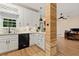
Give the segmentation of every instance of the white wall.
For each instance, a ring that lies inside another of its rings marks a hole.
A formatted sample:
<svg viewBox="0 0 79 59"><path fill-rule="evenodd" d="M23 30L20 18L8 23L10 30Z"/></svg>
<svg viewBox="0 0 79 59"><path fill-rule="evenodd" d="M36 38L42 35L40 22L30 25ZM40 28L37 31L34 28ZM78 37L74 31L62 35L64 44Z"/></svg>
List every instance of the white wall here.
<svg viewBox="0 0 79 59"><path fill-rule="evenodd" d="M70 28L79 28L79 16L75 16L77 17L70 18L66 20L61 19L59 20L58 18L57 23L57 36L65 37L64 36L64 31L66 30L70 30Z"/></svg>

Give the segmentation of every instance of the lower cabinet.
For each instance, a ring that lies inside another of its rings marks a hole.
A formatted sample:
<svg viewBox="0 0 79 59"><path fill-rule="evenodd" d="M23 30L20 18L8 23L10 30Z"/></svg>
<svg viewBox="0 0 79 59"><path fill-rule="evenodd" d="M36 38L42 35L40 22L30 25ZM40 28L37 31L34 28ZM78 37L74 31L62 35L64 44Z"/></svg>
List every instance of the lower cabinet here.
<svg viewBox="0 0 79 59"><path fill-rule="evenodd" d="M37 44L41 49L45 50L45 39L44 34L38 34L38 37Z"/></svg>
<svg viewBox="0 0 79 59"><path fill-rule="evenodd" d="M0 39L0 53L7 52L8 51L7 47L8 47L6 43L6 40Z"/></svg>
<svg viewBox="0 0 79 59"><path fill-rule="evenodd" d="M33 44L37 44L38 36L38 34L33 34L35 33L32 34L31 32L30 37L30 46L35 45Z"/></svg>
<svg viewBox="0 0 79 59"><path fill-rule="evenodd" d="M18 49L18 40L10 40L10 42L8 46L9 46L9 51L15 50Z"/></svg>
<svg viewBox="0 0 79 59"><path fill-rule="evenodd" d="M18 35L6 35L4 36L0 36L0 53L2 53L14 50L18 49Z"/></svg>
<svg viewBox="0 0 79 59"><path fill-rule="evenodd" d="M35 34L37 33L33 34L35 33L31 34L30 35L30 46L36 44L41 48L44 50L45 50L45 39L44 34L40 33Z"/></svg>

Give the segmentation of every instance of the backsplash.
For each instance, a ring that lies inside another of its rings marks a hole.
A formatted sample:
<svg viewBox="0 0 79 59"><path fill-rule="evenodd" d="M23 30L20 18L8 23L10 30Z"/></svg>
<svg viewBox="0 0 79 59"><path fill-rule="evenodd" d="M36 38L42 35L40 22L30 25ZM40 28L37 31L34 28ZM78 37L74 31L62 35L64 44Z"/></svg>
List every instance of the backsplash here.
<svg viewBox="0 0 79 59"><path fill-rule="evenodd" d="M35 27L31 27L25 26L27 27L17 27L16 30L18 32L36 32L36 28Z"/></svg>
<svg viewBox="0 0 79 59"><path fill-rule="evenodd" d="M9 31L9 27L0 27L0 34L7 34ZM10 27L10 31L11 33L15 33L16 32L16 28Z"/></svg>
<svg viewBox="0 0 79 59"><path fill-rule="evenodd" d="M10 33L19 33L32 32L37 32L37 28L35 27L31 27L25 26L27 27L10 27ZM9 27L0 27L0 34L5 34L9 33Z"/></svg>

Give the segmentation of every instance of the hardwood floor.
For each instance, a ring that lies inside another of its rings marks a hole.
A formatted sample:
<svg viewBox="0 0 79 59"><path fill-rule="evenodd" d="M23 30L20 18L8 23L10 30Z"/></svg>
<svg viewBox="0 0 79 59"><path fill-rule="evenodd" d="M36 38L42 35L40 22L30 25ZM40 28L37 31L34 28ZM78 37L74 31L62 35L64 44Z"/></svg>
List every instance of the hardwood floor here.
<svg viewBox="0 0 79 59"><path fill-rule="evenodd" d="M33 46L32 46L28 48L23 49L11 52L0 55L2 56L44 56L45 54L45 52L37 46L35 45Z"/></svg>
<svg viewBox="0 0 79 59"><path fill-rule="evenodd" d="M59 51L61 54L58 55L71 56L79 56L79 41L73 40L68 40L60 37L60 38L57 39L57 47Z"/></svg>

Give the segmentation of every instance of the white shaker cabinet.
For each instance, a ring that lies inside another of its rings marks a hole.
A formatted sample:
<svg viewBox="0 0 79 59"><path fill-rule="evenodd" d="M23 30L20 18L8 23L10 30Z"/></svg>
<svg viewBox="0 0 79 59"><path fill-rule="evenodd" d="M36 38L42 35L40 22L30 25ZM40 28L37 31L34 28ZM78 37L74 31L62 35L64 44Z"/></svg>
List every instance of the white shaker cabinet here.
<svg viewBox="0 0 79 59"><path fill-rule="evenodd" d="M32 33L34 34L30 34L30 46L36 44L41 48L44 50L45 50L45 39L44 34L40 33L34 33L36 34Z"/></svg>
<svg viewBox="0 0 79 59"><path fill-rule="evenodd" d="M9 42L9 48L8 46L9 51L15 50L18 49L18 35L10 35L8 36Z"/></svg>
<svg viewBox="0 0 79 59"><path fill-rule="evenodd" d="M6 42L7 41L1 38L0 39L0 53L7 52L8 49L6 48L8 47Z"/></svg>
<svg viewBox="0 0 79 59"><path fill-rule="evenodd" d="M38 36L37 45L44 50L45 50L45 39L44 34L38 34Z"/></svg>
<svg viewBox="0 0 79 59"><path fill-rule="evenodd" d="M4 36L0 36L0 53L2 53L14 50L18 49L18 35L2 35Z"/></svg>
<svg viewBox="0 0 79 59"><path fill-rule="evenodd" d="M33 44L37 44L37 40L38 38L37 34L33 34L35 33L31 34L30 35L30 46L35 45Z"/></svg>
<svg viewBox="0 0 79 59"><path fill-rule="evenodd" d="M24 11L22 7L19 7L19 11L18 9L19 14L19 18L17 18L16 23L17 27L23 27L24 24L23 23L24 19L23 21L24 17L24 14L23 16L24 12L22 11Z"/></svg>
<svg viewBox="0 0 79 59"><path fill-rule="evenodd" d="M9 47L9 51L13 50L18 49L18 41L16 40L10 40Z"/></svg>
<svg viewBox="0 0 79 59"><path fill-rule="evenodd" d="M30 46L34 45L34 35L32 34L30 34Z"/></svg>
<svg viewBox="0 0 79 59"><path fill-rule="evenodd" d="M39 18L38 18L39 17L38 12L32 11L33 10L27 9L27 8L23 8L23 13L21 14L21 17L23 17L22 22L23 23L23 27L30 26L32 27L32 26L36 26L35 24L39 24ZM23 15L23 16L22 16Z"/></svg>

